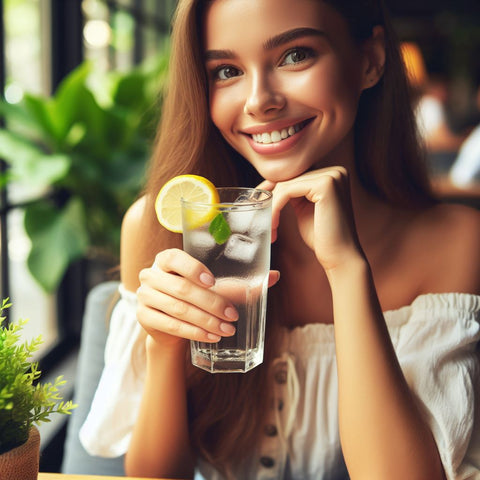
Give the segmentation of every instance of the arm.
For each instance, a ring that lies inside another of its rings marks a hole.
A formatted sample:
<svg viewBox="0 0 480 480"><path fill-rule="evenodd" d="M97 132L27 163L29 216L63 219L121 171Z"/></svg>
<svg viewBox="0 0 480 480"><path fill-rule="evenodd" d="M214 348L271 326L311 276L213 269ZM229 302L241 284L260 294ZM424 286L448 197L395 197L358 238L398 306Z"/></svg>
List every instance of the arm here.
<svg viewBox="0 0 480 480"><path fill-rule="evenodd" d="M328 278L332 292L339 389L339 420L341 441L346 464L353 480L398 479L442 479L444 476L437 449L431 433L419 412L414 398L407 385L395 355L379 304L370 268L357 238L350 197L348 176L343 168L330 168L307 173L295 179L274 185L267 182L261 185L274 191L272 226L274 230L278 227L280 210L289 202L294 208L300 232L306 244L314 251Z"/></svg>
<svg viewBox="0 0 480 480"><path fill-rule="evenodd" d="M164 351L147 337L146 348L146 372L145 385L138 417L125 461L125 468L127 475L137 475L141 476L154 475L163 471L166 475L173 476L179 475L185 478L192 477L193 470L186 421L186 396L184 364L184 348ZM143 214L145 199L141 199L132 206L125 216L122 226L121 259L121 276L123 285L131 291L135 291L140 287L139 274L143 266L148 265L150 259L141 257L142 253L146 258L149 254L139 247L142 233L141 219Z"/></svg>
<svg viewBox="0 0 480 480"><path fill-rule="evenodd" d="M128 476L167 476L173 478L192 478L194 462L190 447L187 417L185 373L185 352L182 348L170 351L161 348L151 337L147 337L147 366L145 387L138 417L126 457L125 469Z"/></svg>
<svg viewBox="0 0 480 480"><path fill-rule="evenodd" d="M327 273L332 290L335 326L339 391L339 420L341 440L345 459L352 479L440 479L444 477L437 449L431 433L422 417L397 361L376 295L372 277L367 263L358 259Z"/></svg>
<svg viewBox="0 0 480 480"><path fill-rule="evenodd" d="M138 320L147 333L146 346L147 363L145 385L138 417L133 431L132 438L126 457L125 466L127 475L178 478L191 478L193 474L194 458L191 451L188 426L186 391L186 350L189 339L210 342L218 341L221 336L229 336L222 329L233 320L224 313L233 305L209 289L214 283L213 275L202 264L179 249L166 248L168 243L167 232L160 229L155 233L146 231L142 221L143 209L143 199L130 208L122 224L121 269L122 283L131 291L137 291L138 306L137 313ZM157 247L160 252L156 255L154 268L142 268L146 265L151 265L154 255L142 246L142 239L152 238L152 234L159 240Z"/></svg>

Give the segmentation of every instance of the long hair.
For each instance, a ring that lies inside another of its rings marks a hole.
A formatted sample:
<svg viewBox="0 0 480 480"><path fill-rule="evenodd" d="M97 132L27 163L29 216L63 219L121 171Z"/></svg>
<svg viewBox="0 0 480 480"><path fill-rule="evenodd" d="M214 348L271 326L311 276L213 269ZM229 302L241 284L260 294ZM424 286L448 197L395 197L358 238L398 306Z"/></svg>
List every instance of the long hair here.
<svg viewBox="0 0 480 480"><path fill-rule="evenodd" d="M425 206L435 202L431 189L427 168L425 150L420 139L412 105L412 93L396 35L386 11L383 0L323 0L344 16L349 25L352 36L359 44L371 37L373 27L380 24L385 30L385 62L384 73L377 85L364 91L360 99L355 125L355 158L357 175L366 190L393 204L407 208Z"/></svg>
<svg viewBox="0 0 480 480"><path fill-rule="evenodd" d="M227 145L211 121L208 108L208 85L203 63L201 41L201 28L205 6L214 0L179 0L173 24L169 87L164 103L161 122L150 166L146 188L147 208L144 220L151 235L144 242L150 264L158 250L180 244L179 235L162 232L155 218L153 205L156 194L162 185L173 176L185 173L194 173L206 176L217 185L233 185L254 186L260 179L251 166ZM385 12L382 0L323 0L342 14L347 21L353 38L360 43L369 38L375 25L382 25L385 30L386 63L383 77L378 84L362 93L355 126L355 159L358 176L366 189L387 202L406 207L427 205L432 202L423 154L418 142L405 71L394 34ZM268 403L269 378L268 367L277 352L279 315L281 311L281 285L269 291L269 299L264 363L247 374L211 375L194 368L189 368L189 417L192 448L227 476L231 467L249 455L255 445ZM272 265L277 254L274 248Z"/></svg>

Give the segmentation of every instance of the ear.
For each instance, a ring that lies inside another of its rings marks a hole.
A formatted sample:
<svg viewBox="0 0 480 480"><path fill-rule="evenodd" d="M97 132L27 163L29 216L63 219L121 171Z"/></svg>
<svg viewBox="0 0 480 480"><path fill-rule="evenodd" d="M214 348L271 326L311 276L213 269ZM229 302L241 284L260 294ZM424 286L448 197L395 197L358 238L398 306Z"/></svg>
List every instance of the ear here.
<svg viewBox="0 0 480 480"><path fill-rule="evenodd" d="M385 62L385 46L384 29L380 26L375 26L372 32L372 36L366 40L362 48L363 54L364 56L362 68L362 80L361 84L363 90L370 88L377 84L383 75Z"/></svg>

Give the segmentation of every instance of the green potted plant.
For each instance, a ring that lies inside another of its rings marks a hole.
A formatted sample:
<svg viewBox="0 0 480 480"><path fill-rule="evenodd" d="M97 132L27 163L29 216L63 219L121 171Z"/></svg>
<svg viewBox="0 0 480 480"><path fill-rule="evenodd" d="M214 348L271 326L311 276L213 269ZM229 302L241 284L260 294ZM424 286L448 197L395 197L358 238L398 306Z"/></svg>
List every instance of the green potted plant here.
<svg viewBox="0 0 480 480"><path fill-rule="evenodd" d="M60 396L59 389L65 382L60 375L53 383L38 383L40 373L37 362L31 362L32 355L38 348L43 341L40 336L28 342L22 341L20 333L26 321L20 321L7 327L2 325L5 317L0 315L0 472L2 480L19 479L25 480L36 479L39 468L39 453L40 439L38 430L35 425L41 422L48 422L52 413L69 414L76 406L71 401L63 402ZM0 314L12 305L5 298L0 307Z"/></svg>
<svg viewBox="0 0 480 480"><path fill-rule="evenodd" d="M55 291L68 266L77 259L91 257L108 259L113 266L118 259L121 220L125 211L138 195L143 181L145 166L160 113L163 87L166 82L168 50L154 59L125 73L111 72L98 84L109 85L101 91L91 87L91 65L87 63L81 65L67 76L51 97L27 94L16 105L0 100L0 114L6 125L0 129L0 156L8 165L7 173L0 180L0 185L14 182L25 191L39 192L25 207L24 226L32 244L27 263L31 274L47 292Z"/></svg>

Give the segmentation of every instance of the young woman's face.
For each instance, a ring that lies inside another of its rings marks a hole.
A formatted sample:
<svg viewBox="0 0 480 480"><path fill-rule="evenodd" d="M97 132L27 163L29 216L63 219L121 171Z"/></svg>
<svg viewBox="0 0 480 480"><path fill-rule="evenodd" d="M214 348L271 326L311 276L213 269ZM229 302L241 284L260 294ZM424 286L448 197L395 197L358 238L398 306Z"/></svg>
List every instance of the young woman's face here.
<svg viewBox="0 0 480 480"><path fill-rule="evenodd" d="M345 21L333 8L318 0L215 0L207 9L204 25L205 64L209 79L210 110L213 121L228 143L250 162L264 178L274 181L291 179L312 168L337 164L349 166L353 163L353 128L359 96L363 87L365 64L360 48L354 44Z"/></svg>

